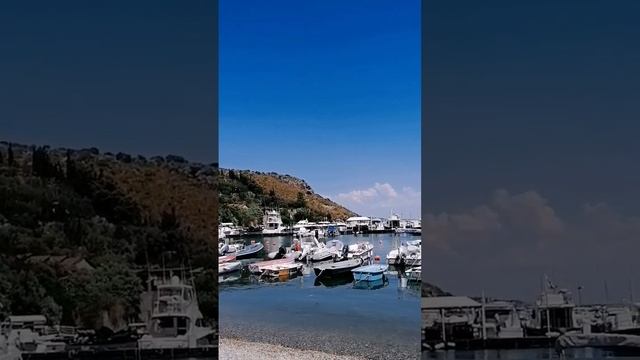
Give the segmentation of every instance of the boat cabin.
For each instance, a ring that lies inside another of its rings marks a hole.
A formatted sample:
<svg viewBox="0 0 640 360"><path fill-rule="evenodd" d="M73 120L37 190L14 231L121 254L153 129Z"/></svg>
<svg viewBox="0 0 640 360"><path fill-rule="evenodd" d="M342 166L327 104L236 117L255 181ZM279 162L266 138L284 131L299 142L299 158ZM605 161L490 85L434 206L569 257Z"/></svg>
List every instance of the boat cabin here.
<svg viewBox="0 0 640 360"><path fill-rule="evenodd" d="M440 297L426 297L422 298L422 310L423 318L426 324L425 333L425 340L432 342L442 342L446 344L449 341L475 338L477 335L474 331L474 323L477 324L481 314L482 304L468 297L462 296L442 296Z"/></svg>
<svg viewBox="0 0 640 360"><path fill-rule="evenodd" d="M536 307L532 319L538 329L546 329L547 332L564 330L573 328L574 324L573 316L575 305L571 298L571 293L565 289L560 289L552 288L542 292L536 302Z"/></svg>
<svg viewBox="0 0 640 360"><path fill-rule="evenodd" d="M5 319L0 325L0 334L7 335L13 330L19 330L28 329L32 331L37 333L41 333L46 327L47 321L46 317L42 315L22 315L18 316L10 316Z"/></svg>

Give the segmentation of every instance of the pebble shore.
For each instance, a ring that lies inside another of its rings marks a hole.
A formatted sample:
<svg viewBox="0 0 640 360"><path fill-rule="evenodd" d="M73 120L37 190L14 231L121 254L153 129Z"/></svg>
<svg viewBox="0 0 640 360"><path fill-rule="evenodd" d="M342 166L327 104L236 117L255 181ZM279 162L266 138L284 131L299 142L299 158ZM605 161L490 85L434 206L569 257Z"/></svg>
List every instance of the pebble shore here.
<svg viewBox="0 0 640 360"><path fill-rule="evenodd" d="M263 347L268 348L272 345L290 351L311 351L317 354L323 354L328 359L364 359L371 360L404 359L408 360L420 358L420 348L419 337L416 336L415 344L411 341L400 343L386 338L389 334L383 334L375 339L366 339L357 337L352 334L338 331L331 333L315 331L303 332L295 329L272 326L268 331L264 329L260 330L252 326L245 326L237 323L232 326L221 327L220 337L221 341L220 354L224 360L223 352L230 356L234 353L223 349L223 341L236 341L240 343L257 344L256 348L261 354L267 350L259 350ZM241 357L229 357L225 359L242 359ZM323 356L309 359L324 359ZM306 357L292 357L299 359L306 359ZM277 356L269 359L279 359ZM289 357L282 357L283 360Z"/></svg>
<svg viewBox="0 0 640 360"><path fill-rule="evenodd" d="M339 355L310 350L303 350L276 345L263 343L258 343L235 339L221 338L219 344L219 359L224 360L243 360L248 359L275 360L296 360L300 359L319 360L329 360L333 359L340 360L366 360L360 357Z"/></svg>

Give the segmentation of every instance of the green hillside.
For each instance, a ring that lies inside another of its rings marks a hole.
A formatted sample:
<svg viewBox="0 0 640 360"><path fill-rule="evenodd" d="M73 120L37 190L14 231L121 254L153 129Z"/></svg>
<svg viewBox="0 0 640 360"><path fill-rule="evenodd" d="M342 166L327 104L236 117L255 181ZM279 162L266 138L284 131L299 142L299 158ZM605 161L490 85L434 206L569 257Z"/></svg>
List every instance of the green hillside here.
<svg viewBox="0 0 640 360"><path fill-rule="evenodd" d="M0 142L0 319L8 314L44 314L53 322L95 328L106 326L114 327L135 319L139 309L139 295L144 288L146 272L137 270L160 265L163 252L172 252L169 262L189 264L193 267L202 269L196 280L203 312L208 319L217 319L216 238L217 199L215 187L217 165L191 164L176 156L158 157L151 159L123 154L102 154L96 149L73 150L26 146Z"/></svg>
<svg viewBox="0 0 640 360"><path fill-rule="evenodd" d="M266 173L244 170L221 169L219 180L219 195L220 207L219 218L220 222L232 222L238 225L249 226L256 226L262 223L262 216L264 208L276 208L280 210L285 224L291 224L303 219L308 219L309 221L336 220L340 219L344 220L357 214L334 202L315 193L307 183L300 179L287 175L272 173Z"/></svg>

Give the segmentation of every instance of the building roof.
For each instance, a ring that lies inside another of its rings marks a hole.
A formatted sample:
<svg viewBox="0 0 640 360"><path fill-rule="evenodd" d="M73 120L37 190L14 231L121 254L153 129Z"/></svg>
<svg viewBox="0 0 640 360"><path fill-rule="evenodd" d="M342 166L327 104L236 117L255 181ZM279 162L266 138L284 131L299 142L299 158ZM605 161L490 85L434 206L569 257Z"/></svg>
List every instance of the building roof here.
<svg viewBox="0 0 640 360"><path fill-rule="evenodd" d="M474 300L468 297L462 296L443 296L439 297L422 297L422 309L436 309L459 308L468 308L481 307L481 304Z"/></svg>
<svg viewBox="0 0 640 360"><path fill-rule="evenodd" d="M9 321L13 323L46 323L46 317L42 315L12 315L8 317Z"/></svg>

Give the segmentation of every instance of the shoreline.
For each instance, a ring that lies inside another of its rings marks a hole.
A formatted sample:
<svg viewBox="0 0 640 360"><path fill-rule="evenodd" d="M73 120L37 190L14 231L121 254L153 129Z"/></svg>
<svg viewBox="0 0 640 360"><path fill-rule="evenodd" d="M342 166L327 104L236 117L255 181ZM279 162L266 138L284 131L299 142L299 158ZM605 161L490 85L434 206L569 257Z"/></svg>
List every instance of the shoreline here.
<svg viewBox="0 0 640 360"><path fill-rule="evenodd" d="M246 343L252 351L264 358L265 352L273 350L269 355L274 356L280 353L284 354L283 357L268 357L264 359L306 359L305 352L311 352L315 356L308 359L378 360L399 359L420 359L420 342L417 338L415 348L407 347L407 344L400 344L384 339L386 334L381 332L381 338L375 342L343 332L329 333L322 331L316 332L290 328L277 326L271 326L260 331L250 325L233 324L233 329L220 327L219 353L222 359L234 360L243 358L238 356L242 355L244 347L233 345ZM230 326L226 322L223 326ZM225 346L231 344L231 348Z"/></svg>
<svg viewBox="0 0 640 360"><path fill-rule="evenodd" d="M348 355L341 355L313 350L306 350L263 342L254 342L242 339L220 337L219 340L219 359L224 360L236 360L253 359L274 360L281 359L285 360L289 359L332 360L330 359L343 360L366 360L366 358Z"/></svg>

